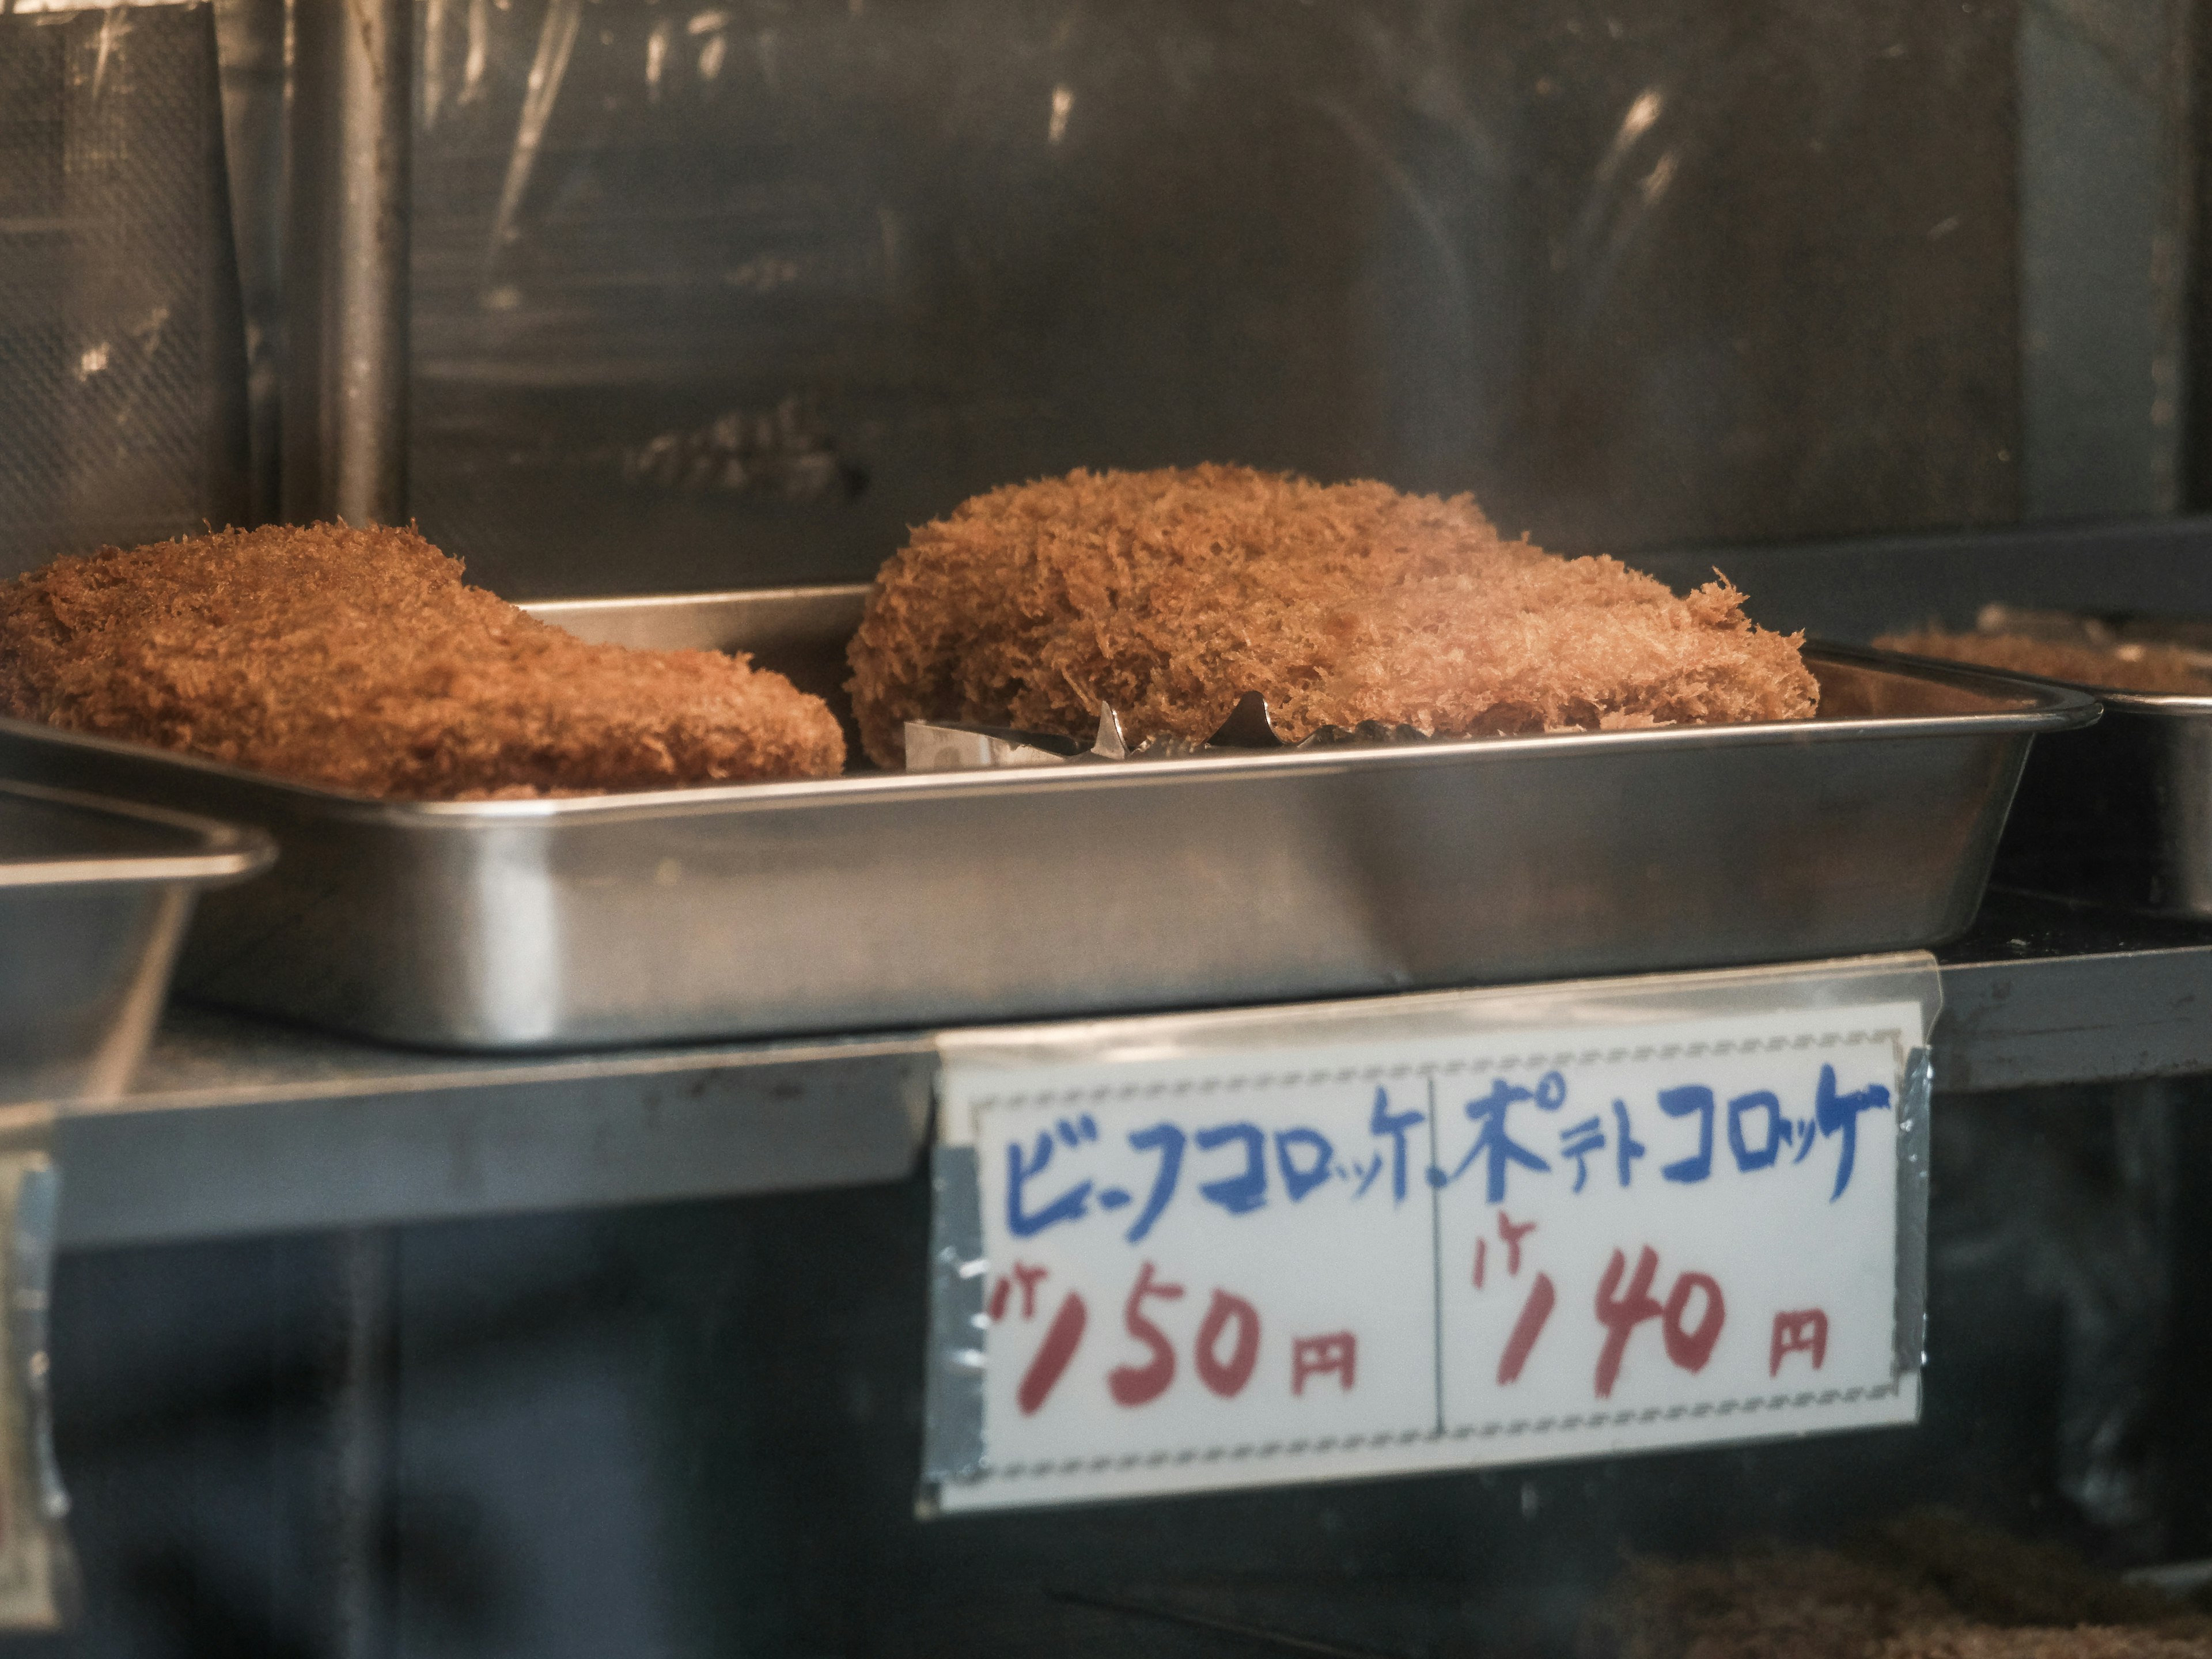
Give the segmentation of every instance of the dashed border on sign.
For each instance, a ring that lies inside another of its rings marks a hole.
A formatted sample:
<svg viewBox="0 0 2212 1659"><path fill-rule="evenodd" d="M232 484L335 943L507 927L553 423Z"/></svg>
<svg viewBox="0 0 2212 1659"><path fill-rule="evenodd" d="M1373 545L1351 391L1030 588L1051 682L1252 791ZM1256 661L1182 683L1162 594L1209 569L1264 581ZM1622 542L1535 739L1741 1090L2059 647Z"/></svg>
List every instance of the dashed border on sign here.
<svg viewBox="0 0 2212 1659"><path fill-rule="evenodd" d="M1732 1039L1581 1049L1481 1059L1372 1065L1242 1075L1234 1073L1068 1089L967 1096L963 1103L969 1109L1070 1107L1138 1099L1176 1098L1259 1089L1313 1086L1401 1079L1606 1064L1640 1063L1651 1060L1842 1048L1885 1042L1895 1045L1903 1040L1900 1028L1891 1028L1738 1040Z"/></svg>
<svg viewBox="0 0 2212 1659"><path fill-rule="evenodd" d="M1595 1413L1577 1413L1435 1428L1382 1431L1011 1463L984 1468L958 1481L963 1485L1299 1456L1646 1425L1654 1423L1820 1408L1895 1397L1901 1385L1894 1379L1886 1383ZM1260 1073L967 1097L968 1109L1064 1108L1138 1099L1174 1098L1259 1090L1605 1064L1835 1048L1902 1041L1902 1030L1892 1027L1769 1037L1628 1045L1484 1058Z"/></svg>
<svg viewBox="0 0 2212 1659"><path fill-rule="evenodd" d="M1176 1449L1050 1461L1018 1462L983 1469L958 1483L975 1486L992 1480L1104 1474L1228 1462L1315 1455L1408 1446L1634 1426L1660 1422L1824 1407L1895 1397L1901 1385L1894 1380L1886 1383L1618 1411L1573 1413L1459 1425L1443 1430L1412 1429Z"/></svg>

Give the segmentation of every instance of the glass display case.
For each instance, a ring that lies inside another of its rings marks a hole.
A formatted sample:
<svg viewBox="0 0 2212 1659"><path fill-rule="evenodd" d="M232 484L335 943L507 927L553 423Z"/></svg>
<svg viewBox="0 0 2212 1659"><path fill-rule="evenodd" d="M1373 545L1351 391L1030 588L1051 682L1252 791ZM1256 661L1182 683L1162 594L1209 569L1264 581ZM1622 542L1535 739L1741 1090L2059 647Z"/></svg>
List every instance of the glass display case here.
<svg viewBox="0 0 2212 1659"><path fill-rule="evenodd" d="M225 525L346 515L416 523L483 585L520 603L866 584L915 527L1000 484L1090 470L1230 463L1476 499L1502 530L1565 555L1610 553L1684 591L1724 569L1760 623L1850 647L1928 623L1968 629L1987 604L2098 615L2212 616L2201 320L2199 41L2181 0L1967 0L1952 5L1412 0L221 0L107 6L0 3L0 569ZM875 1017L514 1053L407 1047L178 997L127 1091L56 1115L61 1193L50 1393L79 1581L70 1627L0 1642L81 1656L293 1655L1673 1654L1729 1595L1753 1610L1701 1652L1814 1650L1754 1591L1778 1583L1912 1653L1916 1632L2130 1628L2108 1651L2212 1652L2193 1594L2212 1579L2212 1437L2199 1267L2212 1257L2212 918L2055 893L2004 857L1971 926L1935 947L1922 1404L1914 1425L969 1515L935 1514L923 1487L945 1034L986 1018ZM1133 1015L1267 1000L1254 992L1063 1011ZM1282 903L1258 872L1239 902Z"/></svg>

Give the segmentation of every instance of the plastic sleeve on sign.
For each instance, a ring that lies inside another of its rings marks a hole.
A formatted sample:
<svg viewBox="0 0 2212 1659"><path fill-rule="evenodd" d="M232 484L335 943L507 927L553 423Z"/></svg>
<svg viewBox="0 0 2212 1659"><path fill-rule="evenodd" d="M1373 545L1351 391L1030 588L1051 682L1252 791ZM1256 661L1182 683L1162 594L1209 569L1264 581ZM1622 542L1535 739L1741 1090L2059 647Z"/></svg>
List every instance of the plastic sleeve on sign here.
<svg viewBox="0 0 2212 1659"><path fill-rule="evenodd" d="M983 1466L984 1446L985 1297L988 1267L984 1259L977 1158L974 1147L939 1146L932 1152L933 1218L931 1249L931 1323L925 1384L924 1486L975 1476ZM931 1494L925 1489L921 1506L927 1510Z"/></svg>
<svg viewBox="0 0 2212 1659"><path fill-rule="evenodd" d="M70 1505L53 1452L50 1397L49 1307L57 1231L59 1176L52 1159L53 1113L45 1106L17 1106L0 1111L0 1236L9 1240L4 1267L4 1353L0 1353L0 1630L56 1629L73 1620L77 1601L76 1566L65 1525Z"/></svg>
<svg viewBox="0 0 2212 1659"><path fill-rule="evenodd" d="M1924 1046L1914 1048L1908 1056L1899 1107L1894 1376L1920 1372L1924 1362L1933 1077L1930 1049Z"/></svg>
<svg viewBox="0 0 2212 1659"><path fill-rule="evenodd" d="M1942 1000L1933 957L1915 954L940 1033L922 1510L930 1515L1724 1443L1917 1421L1925 1328L1932 1032ZM1521 1279L1523 1242L1542 1226L1534 1267Z"/></svg>
<svg viewBox="0 0 2212 1659"><path fill-rule="evenodd" d="M933 1038L943 1065L979 1069L1201 1059L1265 1046L1425 1040L1518 1030L1557 1030L1773 1013L1871 1004L1917 1002L1922 1012L1919 1046L1924 1046L1942 1007L1942 977L1932 953L1914 951L1727 969L1650 975L1067 1023L945 1031ZM972 1139L973 1120L963 1099L940 1101L939 1140L957 1146Z"/></svg>

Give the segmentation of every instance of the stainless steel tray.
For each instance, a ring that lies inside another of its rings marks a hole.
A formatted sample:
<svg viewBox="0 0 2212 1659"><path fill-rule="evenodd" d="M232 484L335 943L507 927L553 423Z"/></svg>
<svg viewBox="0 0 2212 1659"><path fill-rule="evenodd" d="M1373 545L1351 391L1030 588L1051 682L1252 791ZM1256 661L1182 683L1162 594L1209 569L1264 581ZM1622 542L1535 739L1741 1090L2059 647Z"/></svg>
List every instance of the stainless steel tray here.
<svg viewBox="0 0 2212 1659"><path fill-rule="evenodd" d="M2212 918L2212 696L2130 692L2041 676L2018 674L2022 684L2077 690L2098 698L2105 712L2093 728L2055 738L2034 748L1996 860L1995 878L2008 886L2168 915ZM2212 623L2203 620L2018 609L1996 604L1983 607L1978 624L1983 629L2106 647L2137 644L2178 647L2212 666ZM1886 653L1899 665L1923 665L1930 659Z"/></svg>
<svg viewBox="0 0 2212 1659"><path fill-rule="evenodd" d="M173 962L196 896L214 884L234 881L268 866L275 848L262 833L37 787L0 782L0 1103L112 1100L125 1088L162 1007Z"/></svg>
<svg viewBox="0 0 2212 1659"><path fill-rule="evenodd" d="M2039 744L2021 781L2014 811L2000 848L1996 874L2007 885L2169 915L2212 917L2212 697L2096 691L2105 712L2094 728Z"/></svg>
<svg viewBox="0 0 2212 1659"><path fill-rule="evenodd" d="M0 722L0 773L100 787L262 825L284 848L276 872L204 905L179 980L196 995L393 1041L455 1048L526 1048L1072 1015L1841 955L1934 944L1963 929L1975 911L2011 793L2033 737L2094 720L2093 698L1959 668L1901 669L1856 651L1815 654L1826 707L1819 721L1200 757L1136 765L830 780L559 800L427 805L380 803L19 722ZM851 588L543 604L535 611L585 636L641 645L743 647L842 706L842 653L866 591Z"/></svg>

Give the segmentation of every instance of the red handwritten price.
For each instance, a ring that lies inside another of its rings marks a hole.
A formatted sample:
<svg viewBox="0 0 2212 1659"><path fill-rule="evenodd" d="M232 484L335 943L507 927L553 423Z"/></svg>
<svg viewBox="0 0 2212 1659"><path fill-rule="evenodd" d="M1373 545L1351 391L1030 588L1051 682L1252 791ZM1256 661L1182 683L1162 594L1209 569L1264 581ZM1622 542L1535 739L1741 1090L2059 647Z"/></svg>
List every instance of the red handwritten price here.
<svg viewBox="0 0 2212 1659"><path fill-rule="evenodd" d="M1263 1327L1260 1312L1250 1299L1217 1287L1190 1346L1193 1366L1200 1384L1222 1399L1235 1399L1249 1384L1259 1364ZM1158 1278L1154 1262L1145 1261L1123 1304L1124 1329L1147 1353L1143 1363L1118 1364L1106 1375L1108 1390L1115 1403L1125 1408L1146 1405L1165 1393L1177 1376L1177 1348L1170 1336L1145 1310L1147 1300L1176 1301L1185 1296L1185 1286ZM1015 1397L1024 1416L1042 1409L1073 1358L1088 1327L1088 1307L1080 1291L1068 1291L1023 1374ZM1357 1338L1350 1330L1290 1339L1289 1388L1293 1395L1302 1394L1309 1376L1336 1374L1347 1391L1354 1385L1357 1364ZM991 1295L990 1315L994 1324L1007 1316L1010 1291L1018 1283L1023 1291L1019 1317L1025 1322L1036 1316L1036 1288L1050 1274L1048 1268L1017 1261L1011 1277L1000 1279Z"/></svg>
<svg viewBox="0 0 2212 1659"><path fill-rule="evenodd" d="M1912 1418L1917 1376L1897 1363L1897 1172L1908 1051L1921 1040L1919 1007L1906 1003L1676 1025L1660 1041L1575 1033L1398 1042L1378 1056L1269 1051L1205 1066L1160 1062L960 1076L957 1118L971 1129L983 1226L982 1455L944 1493L950 1506L1577 1454Z"/></svg>
<svg viewBox="0 0 2212 1659"><path fill-rule="evenodd" d="M1611 1399L1638 1327L1656 1319L1667 1360L1692 1376L1706 1366L1728 1322L1728 1301L1715 1277L1693 1270L1680 1273L1663 1303L1653 1294L1661 1264L1656 1249L1644 1246L1630 1274L1625 1251L1614 1249L1596 1287L1590 1314L1606 1336L1592 1374L1590 1393L1595 1400ZM1217 1286L1190 1345L1190 1358L1198 1382L1222 1399L1237 1399L1259 1371L1266 1322L1252 1299ZM1187 1287L1160 1278L1155 1262L1145 1261L1122 1305L1123 1329L1146 1353L1141 1362L1118 1364L1105 1375L1108 1394L1124 1409L1147 1405L1166 1393L1179 1372L1174 1338L1145 1310L1148 1300L1180 1301ZM1015 1398L1024 1417L1042 1410L1074 1359L1089 1328L1089 1307L1080 1291L1066 1291L1021 1375ZM1309 1378L1334 1376L1348 1393L1357 1379L1358 1338L1350 1329L1291 1337L1282 1372L1291 1396L1302 1395ZM1495 1369L1499 1386L1517 1382L1558 1305L1557 1285L1549 1273L1534 1271ZM1786 1356L1803 1353L1815 1372L1826 1363L1827 1315L1817 1309L1778 1310L1772 1315L1769 1376L1778 1376ZM994 1326L1012 1316L1024 1325L1038 1318L1037 1290L1050 1276L1049 1267L1018 1261L993 1289L988 1310ZM1534 1222L1514 1226L1501 1210L1498 1224L1512 1249L1508 1275L1519 1274L1519 1239L1536 1229ZM1484 1250L1479 1248L1474 1287L1484 1288ZM1009 1296L1018 1285L1020 1292L1018 1313Z"/></svg>

